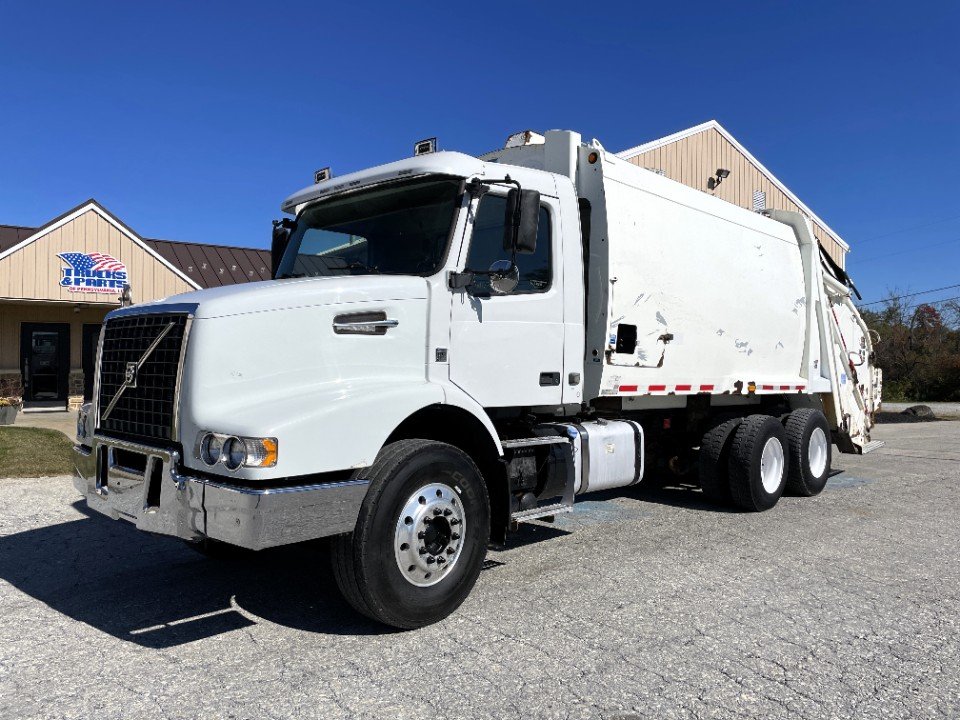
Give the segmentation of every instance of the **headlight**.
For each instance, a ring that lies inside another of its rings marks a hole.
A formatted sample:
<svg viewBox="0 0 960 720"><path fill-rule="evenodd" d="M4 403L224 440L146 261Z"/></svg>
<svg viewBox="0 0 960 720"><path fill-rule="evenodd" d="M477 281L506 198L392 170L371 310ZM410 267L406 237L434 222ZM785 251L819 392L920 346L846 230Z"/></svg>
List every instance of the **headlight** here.
<svg viewBox="0 0 960 720"><path fill-rule="evenodd" d="M224 437L213 433L208 433L202 436L200 447L200 459L209 466L215 465L220 461L222 453Z"/></svg>
<svg viewBox="0 0 960 720"><path fill-rule="evenodd" d="M231 437L226 442L224 446L224 465L231 470L236 470L243 464L246 457L246 449L242 440L237 437Z"/></svg>
<svg viewBox="0 0 960 720"><path fill-rule="evenodd" d="M258 438L231 436L210 432L199 433L195 455L211 468L221 462L228 470L234 471L241 467L272 467L277 464L278 454L278 442L276 438Z"/></svg>

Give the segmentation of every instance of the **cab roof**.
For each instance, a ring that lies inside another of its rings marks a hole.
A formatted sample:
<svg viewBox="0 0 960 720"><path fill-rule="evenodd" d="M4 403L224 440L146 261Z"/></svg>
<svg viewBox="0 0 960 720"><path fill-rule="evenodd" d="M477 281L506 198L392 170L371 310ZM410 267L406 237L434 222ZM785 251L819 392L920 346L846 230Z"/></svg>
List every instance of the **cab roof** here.
<svg viewBox="0 0 960 720"><path fill-rule="evenodd" d="M485 164L477 158L458 152L445 151L412 157L337 177L304 188L286 198L281 205L281 211L295 215L299 206L325 196L356 188L406 177L414 177L427 174L445 175L464 178L483 173Z"/></svg>

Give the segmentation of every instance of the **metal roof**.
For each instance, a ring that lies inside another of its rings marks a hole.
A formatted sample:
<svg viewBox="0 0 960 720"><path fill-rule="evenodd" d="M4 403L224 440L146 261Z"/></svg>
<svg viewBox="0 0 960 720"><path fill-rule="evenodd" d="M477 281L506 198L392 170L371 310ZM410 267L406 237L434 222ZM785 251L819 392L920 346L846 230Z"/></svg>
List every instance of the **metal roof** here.
<svg viewBox="0 0 960 720"><path fill-rule="evenodd" d="M270 254L268 250L144 238L144 241L187 276L204 288L270 279L271 269Z"/></svg>
<svg viewBox="0 0 960 720"><path fill-rule="evenodd" d="M36 232L36 228L8 225L0 225L0 254L8 249L21 242Z"/></svg>

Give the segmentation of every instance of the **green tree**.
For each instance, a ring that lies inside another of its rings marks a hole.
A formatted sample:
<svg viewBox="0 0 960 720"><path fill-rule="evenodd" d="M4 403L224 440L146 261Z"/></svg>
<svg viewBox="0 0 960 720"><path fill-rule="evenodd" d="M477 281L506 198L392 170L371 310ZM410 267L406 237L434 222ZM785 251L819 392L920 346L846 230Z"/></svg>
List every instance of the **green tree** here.
<svg viewBox="0 0 960 720"><path fill-rule="evenodd" d="M889 298L879 310L861 309L864 319L868 326L879 334L880 340L875 343L876 363L884 371L884 397L888 400L953 401L960 400L960 303L953 301L939 308L931 304L908 305L892 290Z"/></svg>

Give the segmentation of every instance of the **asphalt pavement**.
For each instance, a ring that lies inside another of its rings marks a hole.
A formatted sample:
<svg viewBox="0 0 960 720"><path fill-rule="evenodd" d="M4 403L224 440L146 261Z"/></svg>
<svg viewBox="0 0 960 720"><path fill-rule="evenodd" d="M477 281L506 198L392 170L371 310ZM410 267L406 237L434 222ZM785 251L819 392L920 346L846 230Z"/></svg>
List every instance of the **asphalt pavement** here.
<svg viewBox="0 0 960 720"><path fill-rule="evenodd" d="M960 716L960 421L881 425L875 435L888 445L866 457L835 455L835 475L822 495L811 499L788 497L764 514L723 511L703 503L699 491L681 484L589 499L554 526L530 526L507 551L492 553L474 593L453 617L415 632L392 632L357 617L338 595L322 542L223 561L207 560L175 540L143 535L127 524L88 514L68 478L0 480L0 718L499 718L955 718Z"/></svg>

